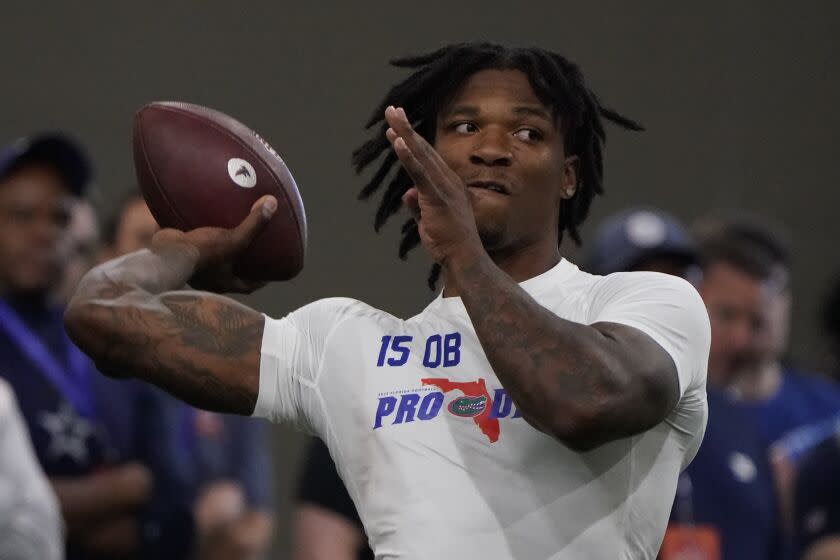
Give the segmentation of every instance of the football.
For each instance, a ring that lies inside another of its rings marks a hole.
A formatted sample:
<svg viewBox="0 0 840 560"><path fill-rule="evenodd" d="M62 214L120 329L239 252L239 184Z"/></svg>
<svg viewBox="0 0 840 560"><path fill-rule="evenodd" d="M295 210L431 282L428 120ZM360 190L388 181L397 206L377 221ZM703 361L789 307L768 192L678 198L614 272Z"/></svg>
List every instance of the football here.
<svg viewBox="0 0 840 560"><path fill-rule="evenodd" d="M133 155L138 184L153 215L161 227L186 231L205 226L232 228L239 224L248 214L252 205L262 196L270 194L277 199L278 207L267 226L235 262L235 274L251 280L287 280L297 275L303 267L306 246L307 230L304 208L295 180L283 160L271 146L254 131L228 115L199 105L177 102L156 102L145 105L136 113L133 134Z"/></svg>

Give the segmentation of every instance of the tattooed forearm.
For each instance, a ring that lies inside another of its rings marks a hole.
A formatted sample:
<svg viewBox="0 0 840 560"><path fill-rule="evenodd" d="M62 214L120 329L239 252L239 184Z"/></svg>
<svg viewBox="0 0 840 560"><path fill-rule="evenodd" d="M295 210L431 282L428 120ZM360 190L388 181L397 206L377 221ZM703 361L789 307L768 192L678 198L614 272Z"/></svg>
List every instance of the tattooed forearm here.
<svg viewBox="0 0 840 560"><path fill-rule="evenodd" d="M261 316L248 308L214 300L207 300L193 293L172 293L160 299L171 312L176 331L182 339L184 345L209 354L230 358L238 358L244 355L256 339L261 340L263 322ZM219 337L218 333L227 333Z"/></svg>
<svg viewBox="0 0 840 560"><path fill-rule="evenodd" d="M530 423L568 443L578 443L583 447L636 433L661 421L661 406L640 407L640 393L645 387L634 385L635 373L659 367L658 354L642 356L650 343L631 329L616 324L584 325L562 319L539 304L488 258L479 258L446 268L447 281L455 283L487 357L497 376Z"/></svg>
<svg viewBox="0 0 840 560"><path fill-rule="evenodd" d="M250 414L254 408L258 387L260 352L264 319L261 314L225 297L194 291L164 291L183 285L191 272L190 258L178 253L163 256L147 251L132 254L134 260L96 269L87 275L67 311L65 319L68 332L79 347L91 357L102 372L115 377L137 377L155 384L196 406L212 410ZM170 264L179 270L166 272L156 279L152 269ZM148 290L163 290L159 294Z"/></svg>

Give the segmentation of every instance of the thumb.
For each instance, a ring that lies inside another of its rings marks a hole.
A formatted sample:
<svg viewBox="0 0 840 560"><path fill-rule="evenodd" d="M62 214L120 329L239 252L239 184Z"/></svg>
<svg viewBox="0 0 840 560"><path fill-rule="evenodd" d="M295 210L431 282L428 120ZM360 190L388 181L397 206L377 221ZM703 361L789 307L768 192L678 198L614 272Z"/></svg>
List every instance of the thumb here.
<svg viewBox="0 0 840 560"><path fill-rule="evenodd" d="M248 215L232 232L232 237L235 244L241 247L247 247L264 229L276 211L278 204L276 198L270 195L265 195L254 203Z"/></svg>
<svg viewBox="0 0 840 560"><path fill-rule="evenodd" d="M413 186L406 191L402 197L403 203L415 220L419 220L421 216L419 201L419 193L417 187Z"/></svg>

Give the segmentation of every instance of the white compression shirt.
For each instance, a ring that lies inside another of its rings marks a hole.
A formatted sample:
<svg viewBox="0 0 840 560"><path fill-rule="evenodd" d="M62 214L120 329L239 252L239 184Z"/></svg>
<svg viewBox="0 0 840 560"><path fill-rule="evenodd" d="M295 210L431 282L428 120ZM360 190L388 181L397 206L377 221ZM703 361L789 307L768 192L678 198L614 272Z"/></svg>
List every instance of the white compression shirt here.
<svg viewBox="0 0 840 560"><path fill-rule="evenodd" d="M711 332L705 308L694 287L681 279L650 272L619 273L604 277L589 275L564 259L552 269L520 284L534 299L560 317L577 323L616 322L640 329L658 343L673 359L679 376L680 400L664 421L644 433L615 441L579 454L526 423L491 368L460 298L437 298L420 314L406 321L354 300L338 298L316 301L279 320L266 318L262 347L259 396L254 414L271 420L291 422L325 440L361 516L377 559L617 559L654 559L666 527L679 473L692 459L702 439L707 417L705 381Z"/></svg>

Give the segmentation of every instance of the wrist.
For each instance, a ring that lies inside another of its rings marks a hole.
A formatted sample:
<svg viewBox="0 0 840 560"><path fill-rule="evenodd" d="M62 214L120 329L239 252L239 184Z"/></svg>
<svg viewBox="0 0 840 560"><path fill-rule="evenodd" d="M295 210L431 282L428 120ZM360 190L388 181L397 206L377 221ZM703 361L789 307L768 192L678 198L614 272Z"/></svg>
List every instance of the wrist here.
<svg viewBox="0 0 840 560"><path fill-rule="evenodd" d="M463 242L454 247L447 253L447 257L441 264L446 277L447 282L450 286L455 285L461 285L469 283L469 279L476 274L480 274L483 269L488 265L493 265L492 261L480 242L473 243Z"/></svg>
<svg viewBox="0 0 840 560"><path fill-rule="evenodd" d="M156 236L152 243L150 250L159 258L169 263L173 263L179 267L187 266L192 269L196 268L201 258L201 252L199 248L192 244L182 239L171 237L158 237Z"/></svg>

